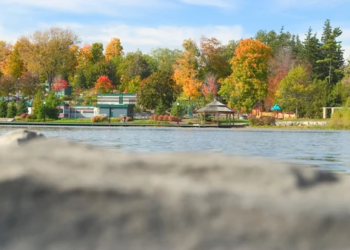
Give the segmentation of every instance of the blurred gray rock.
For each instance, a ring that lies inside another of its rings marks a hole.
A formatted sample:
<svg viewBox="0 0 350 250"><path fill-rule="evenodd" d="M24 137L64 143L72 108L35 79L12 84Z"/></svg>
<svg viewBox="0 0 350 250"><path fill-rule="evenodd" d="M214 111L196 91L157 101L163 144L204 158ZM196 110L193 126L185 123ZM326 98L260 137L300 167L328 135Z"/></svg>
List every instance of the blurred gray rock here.
<svg viewBox="0 0 350 250"><path fill-rule="evenodd" d="M0 146L15 145L21 145L28 142L29 141L37 139L41 139L45 138L45 136L39 132L21 129L17 129L19 130L14 130L2 136L0 136Z"/></svg>
<svg viewBox="0 0 350 250"><path fill-rule="evenodd" d="M350 207L349 196L350 184L348 178L319 172L309 167L297 167L265 159L194 154L122 154L68 143L45 140L36 140L21 147L2 147L0 153L0 250L108 250L112 249L129 250L210 250L214 249L263 250L299 250L350 249Z"/></svg>

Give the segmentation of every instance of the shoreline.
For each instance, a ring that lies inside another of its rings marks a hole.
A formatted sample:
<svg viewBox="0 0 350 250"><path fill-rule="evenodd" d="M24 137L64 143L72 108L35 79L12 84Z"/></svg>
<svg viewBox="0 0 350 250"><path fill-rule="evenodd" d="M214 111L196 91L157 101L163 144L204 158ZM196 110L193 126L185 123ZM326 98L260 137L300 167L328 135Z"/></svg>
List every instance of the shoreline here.
<svg viewBox="0 0 350 250"><path fill-rule="evenodd" d="M183 128L244 128L250 125L246 124L223 125L209 124L205 125L195 124L182 124L178 125L172 124L144 124L122 123L69 123L41 122L0 122L0 126L19 127L25 127L29 126L40 127L105 127L103 128L110 127L160 127Z"/></svg>

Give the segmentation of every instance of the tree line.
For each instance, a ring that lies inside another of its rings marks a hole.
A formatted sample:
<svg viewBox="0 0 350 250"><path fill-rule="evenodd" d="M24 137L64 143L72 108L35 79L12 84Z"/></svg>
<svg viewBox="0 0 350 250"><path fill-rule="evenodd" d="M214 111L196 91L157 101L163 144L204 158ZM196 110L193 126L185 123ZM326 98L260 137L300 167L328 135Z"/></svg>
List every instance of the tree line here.
<svg viewBox="0 0 350 250"><path fill-rule="evenodd" d="M267 110L277 103L286 111L296 111L300 116L321 117L321 106L341 106L346 104L350 95L349 67L345 64L341 42L338 37L342 34L341 28L332 28L330 20L326 20L320 37L309 28L303 40L282 28L279 32L259 30L253 38L244 39L223 44L215 38L201 37L198 44L192 39L183 40L182 49L157 48L146 54L139 51L124 53L120 39L113 37L104 49L103 43L94 43L81 46L79 37L70 30L56 27L43 31L37 31L30 35L20 37L14 45L0 40L0 95L5 96L19 91L26 96L34 96L42 87L39 83L46 82L50 90L58 90L66 88L70 82L77 97L82 93L87 98L95 93L123 92L138 93L138 104L146 109L169 110L175 101L180 99L205 103L217 98L241 112L249 113L251 109L256 108Z"/></svg>

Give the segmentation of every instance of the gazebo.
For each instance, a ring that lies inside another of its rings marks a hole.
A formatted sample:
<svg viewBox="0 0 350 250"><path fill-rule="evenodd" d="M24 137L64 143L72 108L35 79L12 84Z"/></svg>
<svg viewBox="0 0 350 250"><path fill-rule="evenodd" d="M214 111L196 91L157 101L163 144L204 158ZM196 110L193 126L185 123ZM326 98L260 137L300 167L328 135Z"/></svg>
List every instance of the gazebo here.
<svg viewBox="0 0 350 250"><path fill-rule="evenodd" d="M208 104L204 107L198 110L197 109L197 113L204 114L204 118L205 116L205 114L211 114L217 117L217 121L218 119L220 114L225 114L226 116L226 121L228 121L228 125L234 124L234 111L231 109L230 109L224 104L216 100L216 98L215 97L214 101ZM204 122L205 124L205 119ZM218 123L219 125L219 120Z"/></svg>

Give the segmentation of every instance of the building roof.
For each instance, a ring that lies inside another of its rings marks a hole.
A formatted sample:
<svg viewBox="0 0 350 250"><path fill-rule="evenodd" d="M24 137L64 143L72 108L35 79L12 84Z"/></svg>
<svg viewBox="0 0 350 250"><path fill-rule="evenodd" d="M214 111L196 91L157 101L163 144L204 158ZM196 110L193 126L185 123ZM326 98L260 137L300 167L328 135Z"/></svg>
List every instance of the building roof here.
<svg viewBox="0 0 350 250"><path fill-rule="evenodd" d="M220 102L215 99L214 101L208 104L204 107L198 110L197 109L197 113L222 113L231 114L235 112L231 109L230 109L224 104Z"/></svg>

